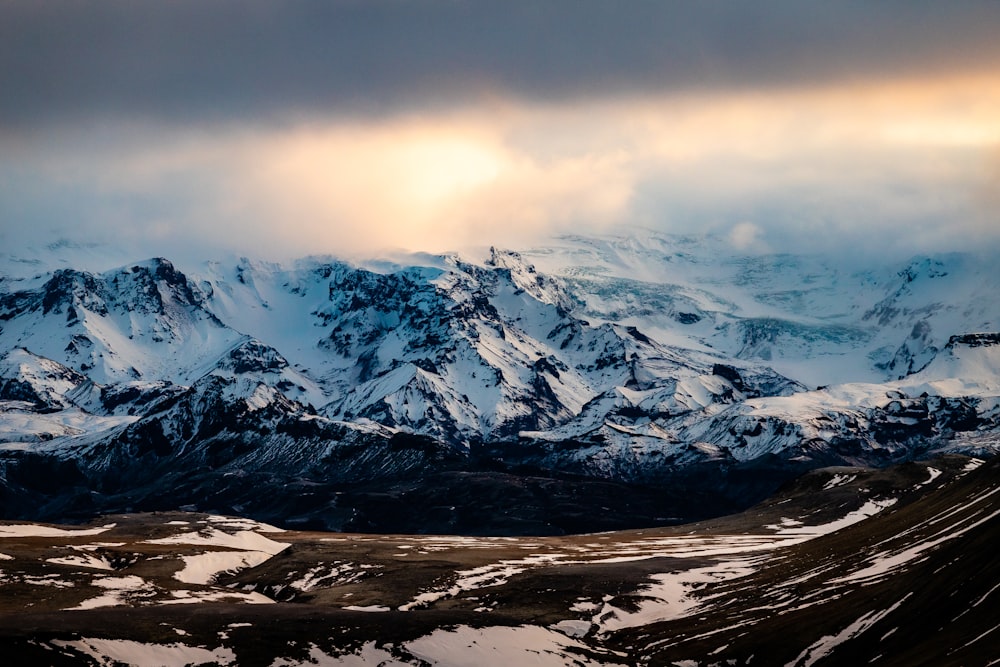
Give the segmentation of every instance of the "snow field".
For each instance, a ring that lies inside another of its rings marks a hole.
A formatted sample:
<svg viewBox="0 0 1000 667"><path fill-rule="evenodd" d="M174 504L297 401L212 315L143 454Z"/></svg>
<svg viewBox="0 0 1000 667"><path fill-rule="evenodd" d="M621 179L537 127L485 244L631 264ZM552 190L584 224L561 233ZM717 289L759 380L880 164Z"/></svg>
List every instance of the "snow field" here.
<svg viewBox="0 0 1000 667"><path fill-rule="evenodd" d="M208 664L226 666L235 664L236 657L231 649L221 647L213 650L178 643L168 644L153 644L124 640L86 638L74 641L53 640L53 645L74 649L94 659L97 665L108 667L120 664L134 665L138 667L184 667L195 664Z"/></svg>

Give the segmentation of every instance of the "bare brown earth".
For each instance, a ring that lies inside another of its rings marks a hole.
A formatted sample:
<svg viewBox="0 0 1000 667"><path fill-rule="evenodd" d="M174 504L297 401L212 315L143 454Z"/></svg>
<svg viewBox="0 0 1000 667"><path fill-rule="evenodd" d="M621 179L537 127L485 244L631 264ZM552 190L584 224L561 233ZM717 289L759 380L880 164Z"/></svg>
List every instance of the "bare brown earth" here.
<svg viewBox="0 0 1000 667"><path fill-rule="evenodd" d="M813 471L769 500L741 514L683 526L558 537L476 537L275 531L255 522L200 514L160 513L107 516L87 526L57 526L64 534L31 536L11 522L0 526L0 631L5 664L114 664L115 654L133 664L156 664L152 647L165 646L201 661L206 652L216 652L208 664L270 665L349 664L349 659L388 664L483 664L483 655L508 660L521 636L530 664L985 665L1000 656L1000 585L1000 479L998 463L951 457L881 470L842 468ZM205 583L194 582L186 557L205 564L218 557L219 572L200 571ZM859 510L874 515L833 531L846 515L859 519ZM245 554L264 562L237 563Z"/></svg>

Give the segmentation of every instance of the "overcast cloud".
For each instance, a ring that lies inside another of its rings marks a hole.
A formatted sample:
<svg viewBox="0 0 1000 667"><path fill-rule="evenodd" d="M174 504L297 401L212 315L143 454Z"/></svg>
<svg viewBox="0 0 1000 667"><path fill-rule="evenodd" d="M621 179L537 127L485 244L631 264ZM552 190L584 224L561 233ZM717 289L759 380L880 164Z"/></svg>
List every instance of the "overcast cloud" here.
<svg viewBox="0 0 1000 667"><path fill-rule="evenodd" d="M272 2L266 0L137 2L125 0L90 3L33 0L0 4L0 117L8 124L111 115L190 121L237 118L255 120L269 114L381 113L466 103L490 95L553 101L632 94L820 85L904 77L950 76L956 70L995 73L1000 65L1000 5L990 0L843 2L796 0L667 2L638 0L626 3L586 0L478 2L385 0Z"/></svg>
<svg viewBox="0 0 1000 667"><path fill-rule="evenodd" d="M146 253L227 248L252 254L371 253L390 246L438 251L480 244L525 245L553 232L576 230L626 232L631 225L677 232L717 231L746 251L878 248L900 253L980 247L998 242L997 193L1000 175L1000 2L837 2L794 0L667 2L414 2L370 0L351 2L51 2L0 2L0 242L10 247L60 236L108 239Z"/></svg>

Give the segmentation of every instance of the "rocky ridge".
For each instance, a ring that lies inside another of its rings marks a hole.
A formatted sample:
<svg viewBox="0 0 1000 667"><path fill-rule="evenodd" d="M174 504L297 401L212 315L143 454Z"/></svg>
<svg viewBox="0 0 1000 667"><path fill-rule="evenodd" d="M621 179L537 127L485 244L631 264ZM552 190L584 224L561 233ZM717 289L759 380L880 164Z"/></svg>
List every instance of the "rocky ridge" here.
<svg viewBox="0 0 1000 667"><path fill-rule="evenodd" d="M657 237L642 244L620 239L567 239L559 247L522 253L494 250L481 262L450 255L356 265L320 257L283 265L246 260L202 265L199 273L183 272L162 257L99 273L64 268L29 276L10 272L0 283L0 434L5 443L0 468L10 517L36 503L43 518L60 518L73 506L80 512L174 503L260 506L240 490L239 479L266 489L285 489L290 479L319 485L315 504L300 513L333 528L346 526L363 507L334 508L344 485L393 485L463 472L496 483L500 475L568 477L619 484L730 489L725 502L754 502L795 471L830 464L883 465L938 451L988 455L996 449L1000 402L1000 305L984 296L995 277L969 256L913 260L898 271L840 271L811 257L714 257L703 241ZM39 492L27 472L56 467L75 481L59 493ZM826 366L831 377L858 367L861 381L808 384ZM458 483L450 502L476 502ZM730 484L742 475L767 481Z"/></svg>

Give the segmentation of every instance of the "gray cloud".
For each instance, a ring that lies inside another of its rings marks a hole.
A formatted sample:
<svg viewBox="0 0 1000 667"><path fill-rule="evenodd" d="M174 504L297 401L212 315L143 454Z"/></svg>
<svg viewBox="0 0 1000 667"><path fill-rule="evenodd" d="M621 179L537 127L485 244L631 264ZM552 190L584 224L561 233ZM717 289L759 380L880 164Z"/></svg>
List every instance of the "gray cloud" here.
<svg viewBox="0 0 1000 667"><path fill-rule="evenodd" d="M997 211L1000 90L988 84L1000 70L1000 2L774 0L674 2L387 0L266 2L217 0L66 2L0 0L0 249L76 236L142 249L137 256L190 248L237 248L247 254L368 251L382 245L451 250L471 241L518 245L523 237L568 229L608 231L636 224L672 231L711 230L749 249L905 252L1000 245Z"/></svg>
<svg viewBox="0 0 1000 667"><path fill-rule="evenodd" d="M335 114L377 114L474 102L493 95L556 101L613 94L714 89L805 86L841 81L929 75L957 70L996 69L1000 64L1000 3L985 1L922 2L911 0L868 2L805 0L666 2L640 1L620 3L593 0L448 2L401 2L389 0L278 3L261 0L221 1L185 0L151 3L117 0L91 3L14 0L0 5L0 128L111 117L174 121L253 120Z"/></svg>

